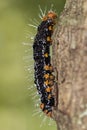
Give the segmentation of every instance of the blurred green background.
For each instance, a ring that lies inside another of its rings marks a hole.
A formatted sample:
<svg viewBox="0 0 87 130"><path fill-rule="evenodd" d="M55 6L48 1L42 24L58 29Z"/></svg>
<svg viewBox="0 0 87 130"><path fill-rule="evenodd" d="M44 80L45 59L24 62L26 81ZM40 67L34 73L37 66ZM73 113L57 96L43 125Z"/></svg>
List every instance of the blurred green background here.
<svg viewBox="0 0 87 130"><path fill-rule="evenodd" d="M14 0L0 0L0 130L41 130L39 129L45 130L49 129L52 130L56 130L56 126L54 125L51 126L45 125L40 128L40 125L43 119L39 118L39 115L32 117L33 111L35 109L34 104L31 97L30 96L31 91L27 88L30 88L33 84L33 69L32 50L32 42L30 42L30 38L28 38L28 34L30 35L35 33L33 29L28 26L28 23L31 21L29 20L34 18L38 19L38 15L39 11L38 5L40 5L43 10L47 5L48 9L49 9L51 4L53 4L58 14L61 12L64 6L65 0ZM23 41L29 43L29 45L27 46L22 45ZM29 65L29 69L24 69L28 67Z"/></svg>

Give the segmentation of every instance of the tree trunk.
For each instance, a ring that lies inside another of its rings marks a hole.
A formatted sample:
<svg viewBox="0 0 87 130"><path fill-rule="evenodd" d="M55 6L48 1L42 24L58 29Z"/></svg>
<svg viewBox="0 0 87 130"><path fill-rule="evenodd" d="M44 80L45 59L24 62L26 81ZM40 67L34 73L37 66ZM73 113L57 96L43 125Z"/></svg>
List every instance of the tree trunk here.
<svg viewBox="0 0 87 130"><path fill-rule="evenodd" d="M55 28L55 30L53 36L53 62L54 72L56 76L56 80L57 86L56 84L54 89L55 93L56 101L55 107L53 110L53 117L57 124L58 130L87 130L87 0L66 0L66 2L64 10L61 15Z"/></svg>

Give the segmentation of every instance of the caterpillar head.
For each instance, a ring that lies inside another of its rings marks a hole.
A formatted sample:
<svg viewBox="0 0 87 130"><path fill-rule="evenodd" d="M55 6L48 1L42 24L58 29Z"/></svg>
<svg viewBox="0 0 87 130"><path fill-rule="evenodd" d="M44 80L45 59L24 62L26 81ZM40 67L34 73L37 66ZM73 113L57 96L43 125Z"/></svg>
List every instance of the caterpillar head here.
<svg viewBox="0 0 87 130"><path fill-rule="evenodd" d="M57 14L55 12L51 11L49 11L47 15L46 15L41 19L44 21L48 19L52 19L52 20L57 18Z"/></svg>

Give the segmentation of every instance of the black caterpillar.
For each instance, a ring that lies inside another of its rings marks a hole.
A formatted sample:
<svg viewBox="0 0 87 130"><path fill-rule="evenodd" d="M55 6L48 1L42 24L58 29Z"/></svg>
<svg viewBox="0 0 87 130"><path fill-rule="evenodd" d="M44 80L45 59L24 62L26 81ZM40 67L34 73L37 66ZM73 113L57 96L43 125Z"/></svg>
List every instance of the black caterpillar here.
<svg viewBox="0 0 87 130"><path fill-rule="evenodd" d="M35 73L34 72L35 81L34 81L36 85L38 92L39 93L41 102L40 107L45 114L50 117L52 117L52 107L53 107L55 103L54 96L52 93L53 86L55 81L55 76L51 73L53 72L53 68L51 64L50 51L50 46L52 42L51 38L53 31L53 27L55 23L55 20L57 17L56 13L52 12L54 11L49 11L47 15L43 17L41 24L38 26L37 33L34 39L33 48L34 67Z"/></svg>

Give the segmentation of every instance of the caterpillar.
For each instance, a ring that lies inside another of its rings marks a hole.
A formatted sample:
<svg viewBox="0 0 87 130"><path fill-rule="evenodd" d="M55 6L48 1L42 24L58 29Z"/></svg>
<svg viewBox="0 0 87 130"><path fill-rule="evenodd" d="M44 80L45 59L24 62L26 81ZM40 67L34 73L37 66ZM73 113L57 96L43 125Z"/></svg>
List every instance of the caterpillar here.
<svg viewBox="0 0 87 130"><path fill-rule="evenodd" d="M52 39L51 39L53 31L53 27L55 24L55 19L57 18L57 14L55 12L51 11L50 11L46 14L48 15L43 16L41 24L38 26L37 30L37 34L35 36L33 44L33 51L34 67L34 82L36 86L38 93L40 96L40 103L41 101L40 107L45 114L49 117L52 117L52 107L54 106L55 102L54 96L52 92L54 83L55 81L55 76L53 74L53 68L51 64L50 47L50 46L52 43Z"/></svg>

